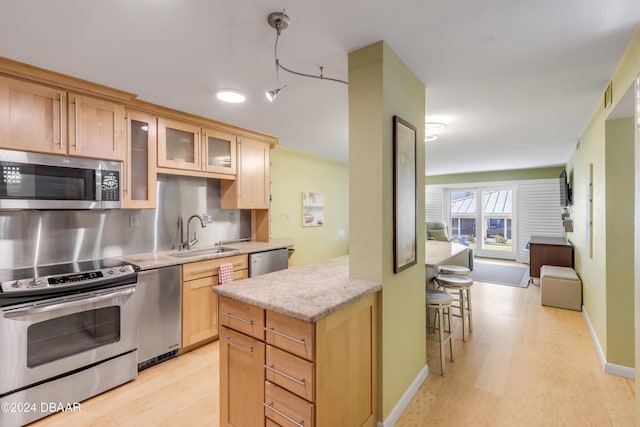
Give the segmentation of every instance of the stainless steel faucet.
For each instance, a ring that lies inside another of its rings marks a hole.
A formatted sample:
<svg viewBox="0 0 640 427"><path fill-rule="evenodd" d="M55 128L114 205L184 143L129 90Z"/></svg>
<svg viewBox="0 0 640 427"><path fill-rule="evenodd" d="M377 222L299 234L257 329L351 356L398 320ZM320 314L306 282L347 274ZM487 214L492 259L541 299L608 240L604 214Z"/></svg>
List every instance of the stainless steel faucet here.
<svg viewBox="0 0 640 427"><path fill-rule="evenodd" d="M195 245L198 241L196 234L195 230L193 239L190 239L190 223L192 219L197 218L199 219L202 227L205 229L206 225L203 219L200 215L195 214L190 217L189 218L187 222L187 239L185 243L183 244L184 246L188 250L192 249L193 245Z"/></svg>

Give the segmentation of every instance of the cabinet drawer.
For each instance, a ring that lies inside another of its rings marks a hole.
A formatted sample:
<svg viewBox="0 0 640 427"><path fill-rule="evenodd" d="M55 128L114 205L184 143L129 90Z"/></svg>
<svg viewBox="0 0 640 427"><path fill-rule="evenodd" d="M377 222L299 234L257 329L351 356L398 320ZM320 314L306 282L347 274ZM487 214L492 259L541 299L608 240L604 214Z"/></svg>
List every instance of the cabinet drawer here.
<svg viewBox="0 0 640 427"><path fill-rule="evenodd" d="M269 418L265 418L265 427L283 427L281 426L270 419Z"/></svg>
<svg viewBox="0 0 640 427"><path fill-rule="evenodd" d="M183 280L191 280L218 274L218 267L222 264L229 263L233 264L234 271L239 270L248 269L248 256L245 254L234 256L219 258L184 264L182 269L183 273Z"/></svg>
<svg viewBox="0 0 640 427"><path fill-rule="evenodd" d="M266 326L265 328L266 342L294 354L309 360L314 360L314 330L313 323L307 322L278 313L271 311L267 311L266 316Z"/></svg>
<svg viewBox="0 0 640 427"><path fill-rule="evenodd" d="M283 427L314 427L314 405L266 380L265 385L265 417L271 419Z"/></svg>
<svg viewBox="0 0 640 427"><path fill-rule="evenodd" d="M264 341L264 309L225 297L220 296L219 301L219 318L220 324Z"/></svg>
<svg viewBox="0 0 640 427"><path fill-rule="evenodd" d="M314 401L314 365L313 363L278 349L270 345L267 345L266 356L265 373L266 379L310 401Z"/></svg>

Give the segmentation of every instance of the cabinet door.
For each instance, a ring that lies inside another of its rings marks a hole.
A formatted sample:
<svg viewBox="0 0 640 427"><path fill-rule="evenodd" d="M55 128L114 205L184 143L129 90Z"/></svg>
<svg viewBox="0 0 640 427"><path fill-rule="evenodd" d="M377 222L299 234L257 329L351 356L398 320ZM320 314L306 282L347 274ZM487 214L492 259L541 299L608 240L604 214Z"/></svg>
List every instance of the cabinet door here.
<svg viewBox="0 0 640 427"><path fill-rule="evenodd" d="M239 142L239 167L237 180L239 189L238 196L238 200L239 208L252 209L269 209L269 145L270 144L245 138Z"/></svg>
<svg viewBox="0 0 640 427"><path fill-rule="evenodd" d="M218 334L218 324L217 305L218 299L217 294L212 292L212 287L217 284L218 276L211 276L205 278L183 282L182 309L182 346L186 347L213 337Z"/></svg>
<svg viewBox="0 0 640 427"><path fill-rule="evenodd" d="M124 185L124 192L123 207L135 209L156 208L156 182L157 178L156 169L156 117L148 114L132 111L126 111L127 123L127 138Z"/></svg>
<svg viewBox="0 0 640 427"><path fill-rule="evenodd" d="M221 209L269 209L269 153L270 145L264 142L243 138L238 141L238 155L236 181L221 180Z"/></svg>
<svg viewBox="0 0 640 427"><path fill-rule="evenodd" d="M158 166L179 169L200 171L200 128L195 125L163 118L158 118Z"/></svg>
<svg viewBox="0 0 640 427"><path fill-rule="evenodd" d="M49 153L66 154L67 150L66 113L66 92L60 90L8 78L0 77L0 144L2 148Z"/></svg>
<svg viewBox="0 0 640 427"><path fill-rule="evenodd" d="M265 344L255 339L222 326L220 334L220 427L247 427L264 426L264 393L265 375L264 371L265 355Z"/></svg>
<svg viewBox="0 0 640 427"><path fill-rule="evenodd" d="M216 129L211 129L205 128L203 131L203 171L234 175L236 174L236 135Z"/></svg>
<svg viewBox="0 0 640 427"><path fill-rule="evenodd" d="M126 148L125 135L125 126L124 105L75 94L69 94L69 155L120 161L124 161Z"/></svg>

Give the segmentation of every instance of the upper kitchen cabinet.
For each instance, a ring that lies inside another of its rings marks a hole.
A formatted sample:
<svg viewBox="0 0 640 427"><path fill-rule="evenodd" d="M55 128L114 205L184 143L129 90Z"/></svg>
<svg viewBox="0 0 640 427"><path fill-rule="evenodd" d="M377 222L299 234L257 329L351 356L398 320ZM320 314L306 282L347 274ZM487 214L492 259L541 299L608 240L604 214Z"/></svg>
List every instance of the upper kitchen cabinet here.
<svg viewBox="0 0 640 427"><path fill-rule="evenodd" d="M126 111L127 130L126 160L124 164L124 171L123 207L133 209L156 208L156 183L157 179L156 168L156 149L157 137L156 126L157 118L153 115L135 111Z"/></svg>
<svg viewBox="0 0 640 427"><path fill-rule="evenodd" d="M200 156L201 152L200 147L200 127L194 124L158 117L158 167L191 171L198 171L201 169L200 164Z"/></svg>
<svg viewBox="0 0 640 427"><path fill-rule="evenodd" d="M216 129L205 128L203 131L202 143L203 149L203 170L210 172L236 176L236 135L231 133Z"/></svg>
<svg viewBox="0 0 640 427"><path fill-rule="evenodd" d="M158 122L158 165L160 173L179 174L224 179L236 179L236 135L216 128L201 127L195 124L159 117Z"/></svg>
<svg viewBox="0 0 640 427"><path fill-rule="evenodd" d="M109 101L71 93L68 97L69 106L68 123L69 138L68 149L68 155L120 161L124 161L126 148L125 135L125 124L124 105Z"/></svg>
<svg viewBox="0 0 640 427"><path fill-rule="evenodd" d="M237 151L237 177L235 181L221 181L221 209L269 209L269 157L270 143L246 138L238 138Z"/></svg>
<svg viewBox="0 0 640 427"><path fill-rule="evenodd" d="M0 77L0 147L8 149L59 154L67 154L67 139L66 112L67 96L65 91L41 85L4 77Z"/></svg>

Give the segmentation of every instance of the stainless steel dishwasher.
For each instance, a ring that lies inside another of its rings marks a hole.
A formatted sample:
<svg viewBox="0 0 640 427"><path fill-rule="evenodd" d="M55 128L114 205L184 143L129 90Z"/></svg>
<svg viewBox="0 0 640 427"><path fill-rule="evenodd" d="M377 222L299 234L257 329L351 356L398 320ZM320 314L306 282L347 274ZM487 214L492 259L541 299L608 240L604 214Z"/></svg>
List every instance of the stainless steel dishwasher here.
<svg viewBox="0 0 640 427"><path fill-rule="evenodd" d="M249 266L249 277L253 277L288 268L288 251L285 247L281 249L278 249L254 253L250 253L248 258Z"/></svg>
<svg viewBox="0 0 640 427"><path fill-rule="evenodd" d="M138 371L170 358L177 356L181 338L181 265L142 271L138 272L138 285L137 290L138 298Z"/></svg>

